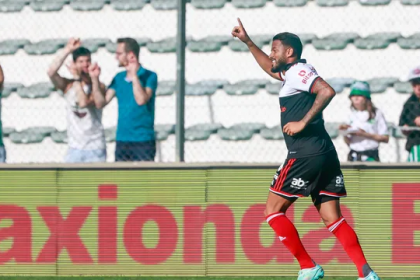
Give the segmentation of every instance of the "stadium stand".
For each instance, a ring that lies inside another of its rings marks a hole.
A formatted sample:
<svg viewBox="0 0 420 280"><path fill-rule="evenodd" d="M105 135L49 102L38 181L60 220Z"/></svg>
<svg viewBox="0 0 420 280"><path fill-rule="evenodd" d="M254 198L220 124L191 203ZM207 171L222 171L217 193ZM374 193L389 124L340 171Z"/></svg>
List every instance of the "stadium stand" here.
<svg viewBox="0 0 420 280"><path fill-rule="evenodd" d="M420 16L420 1L412 0L391 1L387 0L308 0L221 0L213 1L191 0L187 7L187 29L186 146L186 161L199 161L281 162L285 155L283 135L279 127L278 93L280 85L266 76L258 67L244 45L229 36L231 29L236 23L236 17L240 16L254 41L266 52L270 52L270 40L273 35L285 30L299 34L305 47L303 55L334 88L338 94L324 114L328 130L336 145L341 160L345 160L348 150L337 130L338 124L347 120L350 103L348 99L349 87L354 79L367 80L371 86L374 104L384 112L393 136L388 145L381 145L380 156L384 162L405 161L404 138L400 131L392 128L396 124L403 104L411 91L411 85L405 82L409 69L420 63ZM2 0L0 5L4 33L0 34L0 60L7 77L5 88L2 94L4 135L10 163L27 162L62 162L66 148L66 136L65 103L60 92L54 91L45 72L55 53L63 47L69 36L81 36L84 45L94 52L93 58L102 68L101 80L107 84L118 70L114 57L117 37L134 36L141 46L140 61L147 67L157 72L160 80L156 100L156 128L158 143L157 161L173 161L175 152L174 124L175 120L176 0L50 1L16 1ZM103 118L108 146L108 161L113 161L117 105L115 100L104 110ZM63 75L70 76L64 68ZM405 17L393 17L395 13Z"/></svg>

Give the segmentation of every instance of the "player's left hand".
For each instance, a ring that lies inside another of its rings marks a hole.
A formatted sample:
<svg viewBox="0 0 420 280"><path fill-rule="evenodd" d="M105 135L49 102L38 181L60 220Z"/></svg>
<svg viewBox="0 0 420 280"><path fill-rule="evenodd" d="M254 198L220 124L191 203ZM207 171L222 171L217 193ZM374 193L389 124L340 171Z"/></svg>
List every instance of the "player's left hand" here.
<svg viewBox="0 0 420 280"><path fill-rule="evenodd" d="M299 121L297 122L290 122L286 124L283 128L283 132L290 136L293 136L298 133L302 131L305 127L305 123L301 122L303 121Z"/></svg>

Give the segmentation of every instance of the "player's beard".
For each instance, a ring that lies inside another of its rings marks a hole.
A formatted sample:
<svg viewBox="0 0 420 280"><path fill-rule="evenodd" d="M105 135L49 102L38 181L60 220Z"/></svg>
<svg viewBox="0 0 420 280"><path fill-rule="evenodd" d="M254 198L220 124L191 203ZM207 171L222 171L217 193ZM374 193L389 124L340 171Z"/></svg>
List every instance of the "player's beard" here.
<svg viewBox="0 0 420 280"><path fill-rule="evenodd" d="M281 58L277 60L276 59L276 63L273 67L272 65L271 72L274 73L278 73L282 71L286 64Z"/></svg>

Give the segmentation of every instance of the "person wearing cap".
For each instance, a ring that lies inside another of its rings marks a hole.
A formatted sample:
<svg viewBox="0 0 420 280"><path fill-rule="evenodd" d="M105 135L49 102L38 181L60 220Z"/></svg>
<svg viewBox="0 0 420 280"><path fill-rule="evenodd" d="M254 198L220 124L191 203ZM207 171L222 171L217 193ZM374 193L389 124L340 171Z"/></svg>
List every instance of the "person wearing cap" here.
<svg viewBox="0 0 420 280"><path fill-rule="evenodd" d="M416 127L420 127L420 65L410 71L408 79L411 84L413 89L413 93L405 103L401 114L399 122L399 126L415 128ZM403 130L403 133L407 136L407 140L405 148L409 153L408 162L420 162L420 130L415 130Z"/></svg>
<svg viewBox="0 0 420 280"><path fill-rule="evenodd" d="M378 149L381 142L388 143L389 139L387 123L382 112L374 106L371 100L371 95L369 83L362 81L355 81L351 87L350 95L349 97L351 101L351 115L348 123L340 126L340 130L346 131L345 141L350 148L350 151L348 155L348 161L380 161Z"/></svg>

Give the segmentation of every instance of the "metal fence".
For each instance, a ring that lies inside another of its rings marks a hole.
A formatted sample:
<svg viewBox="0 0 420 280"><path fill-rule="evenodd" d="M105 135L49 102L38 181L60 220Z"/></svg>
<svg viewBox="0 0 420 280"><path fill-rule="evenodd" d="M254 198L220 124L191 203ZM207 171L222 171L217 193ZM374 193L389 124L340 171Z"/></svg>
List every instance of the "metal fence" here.
<svg viewBox="0 0 420 280"><path fill-rule="evenodd" d="M417 1L336 1L330 0L304 1L258 1L232 0L206 1L192 0L186 4L185 95L185 162L282 162L287 151L278 126L280 122L278 98L279 85L261 70L243 44L229 36L237 17L241 18L251 37L267 54L270 50L270 40L274 34L285 31L293 32L299 35L304 45L303 55L317 70L320 75L334 86L338 94L323 115L341 160L346 161L349 150L338 130L338 125L348 121L350 113L349 86L353 80L364 80L370 82L373 104L383 112L390 127L390 140L388 144L381 144L379 149L381 161L386 162L406 161L408 155L404 148L406 140L397 128L402 107L412 91L411 85L406 82L409 71L420 63L420 6ZM177 33L177 1L152 0L129 4L129 1L0 1L0 63L6 76L2 99L3 136L9 163L40 162L63 162L67 152L66 135L66 101L62 94L51 87L47 74L49 66L70 37L79 37L84 45L93 52L92 60L101 66L100 80L107 86L119 70L115 56L116 39L122 37L135 37L141 45L140 60L143 66L158 73L159 85L156 93L155 126L157 138L156 162L171 162L176 160L176 142L175 131L176 115ZM103 109L102 122L106 131L107 161L114 162L115 136L118 114L117 99ZM64 65L59 72L64 76L72 78Z"/></svg>

